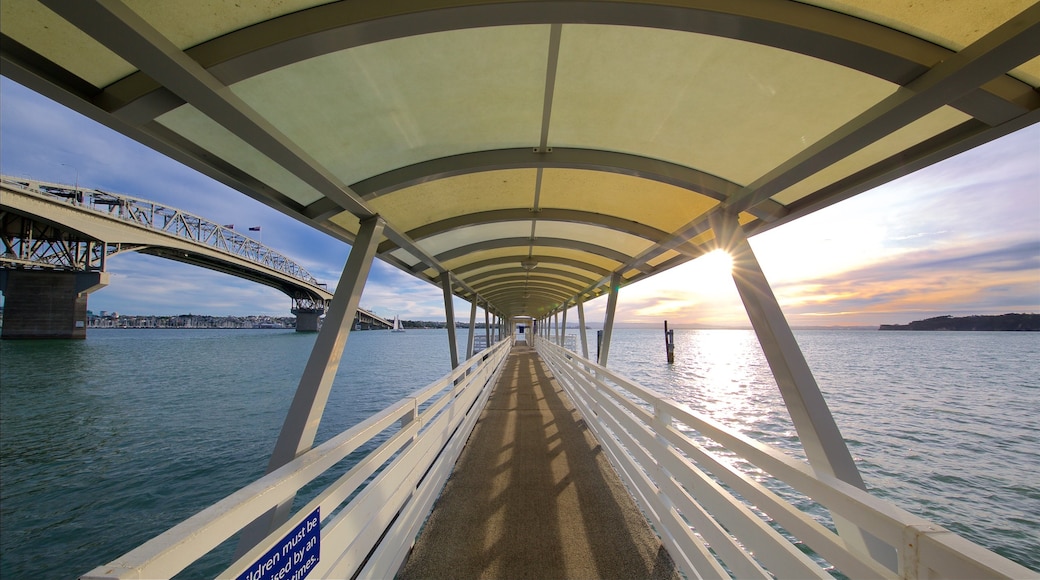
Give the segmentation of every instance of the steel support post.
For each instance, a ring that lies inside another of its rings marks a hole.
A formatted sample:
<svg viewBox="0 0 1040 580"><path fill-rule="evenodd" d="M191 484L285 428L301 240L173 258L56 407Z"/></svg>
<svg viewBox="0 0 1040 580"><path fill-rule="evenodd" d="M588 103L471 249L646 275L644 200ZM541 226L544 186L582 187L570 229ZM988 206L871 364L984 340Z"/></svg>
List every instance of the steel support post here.
<svg viewBox="0 0 1040 580"><path fill-rule="evenodd" d="M795 427L809 462L815 470L832 476L865 490L865 485L791 329L748 241L735 216L716 213L709 217L719 247L728 252L733 260L733 279ZM869 555L895 570L895 552L893 548L836 514L832 515L839 532L850 548Z"/></svg>
<svg viewBox="0 0 1040 580"><path fill-rule="evenodd" d="M602 343L600 349L598 364L605 367L607 363L617 303L621 277L621 273L614 273L611 278L607 304L606 309L604 323Z"/></svg>
<svg viewBox="0 0 1040 580"><path fill-rule="evenodd" d="M445 272L441 274L441 283L443 292L448 333L449 349L452 368L453 369L459 366L457 341L454 316L453 299L451 288L450 272Z"/></svg>
<svg viewBox="0 0 1040 580"><path fill-rule="evenodd" d="M485 348L489 350L492 344L493 344L491 338L491 319L489 309L489 305L485 303L485 309L484 307L485 315Z"/></svg>
<svg viewBox="0 0 1040 580"><path fill-rule="evenodd" d="M568 310L566 306L562 312L561 321L562 328L561 335L561 339L560 346L565 348L566 344L567 314Z"/></svg>
<svg viewBox="0 0 1040 580"><path fill-rule="evenodd" d="M581 343L582 355L585 359L589 359L588 342L585 327L585 316L583 304L584 302L582 298L577 301L577 306L579 330L579 335Z"/></svg>
<svg viewBox="0 0 1040 580"><path fill-rule="evenodd" d="M555 328L555 341L558 346L560 343L561 332L560 331L560 315L559 311L554 313L554 318L553 320Z"/></svg>
<svg viewBox="0 0 1040 580"><path fill-rule="evenodd" d="M325 322L319 332L271 456L267 472L272 472L311 448L334 380L385 223L378 216L362 221L326 316ZM255 521L243 531L236 554L242 555L288 518L292 505L291 498Z"/></svg>
<svg viewBox="0 0 1040 580"><path fill-rule="evenodd" d="M467 345L467 353L466 358L467 360L474 355L474 350L476 325L477 300L475 296L472 302L469 321L469 329Z"/></svg>

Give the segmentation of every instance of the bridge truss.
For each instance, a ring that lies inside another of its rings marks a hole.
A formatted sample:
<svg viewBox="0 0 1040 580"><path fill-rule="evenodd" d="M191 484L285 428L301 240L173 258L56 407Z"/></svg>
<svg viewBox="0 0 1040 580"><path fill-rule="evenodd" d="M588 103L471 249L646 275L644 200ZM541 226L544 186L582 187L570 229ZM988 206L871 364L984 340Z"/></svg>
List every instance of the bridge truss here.
<svg viewBox="0 0 1040 580"><path fill-rule="evenodd" d="M241 234L230 228L170 206L139 198L97 190L87 190L66 185L3 176L3 183L8 186L104 214L108 216L204 245L244 259L290 276L310 285L327 291L326 285L320 282L299 264L255 240ZM15 224L18 220L11 217L12 229L4 225L4 262L12 262L42 258L33 265L43 267L64 259L57 256L74 256L86 254L97 258L92 261L72 261L62 266L73 269L103 268L104 258L118 252L137 250L140 245L120 244L104 244L105 250L78 246L91 240L76 240L73 234L62 232L60 228L33 226L35 235L26 236L25 223ZM103 244L93 239L94 246Z"/></svg>
<svg viewBox="0 0 1040 580"><path fill-rule="evenodd" d="M140 244L110 243L84 238L66 230L36 219L0 209L0 236L3 246L3 253L0 257L0 263L5 267L28 268L92 272L104 271L107 257L120 252L137 250Z"/></svg>

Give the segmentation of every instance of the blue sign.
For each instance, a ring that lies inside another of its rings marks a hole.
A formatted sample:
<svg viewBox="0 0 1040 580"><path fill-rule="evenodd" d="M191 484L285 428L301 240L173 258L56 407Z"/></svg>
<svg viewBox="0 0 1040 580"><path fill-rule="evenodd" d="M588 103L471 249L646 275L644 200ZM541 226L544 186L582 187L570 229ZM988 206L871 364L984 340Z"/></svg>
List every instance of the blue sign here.
<svg viewBox="0 0 1040 580"><path fill-rule="evenodd" d="M240 575L236 580L303 580L320 560L320 508L317 508L289 532L274 546Z"/></svg>

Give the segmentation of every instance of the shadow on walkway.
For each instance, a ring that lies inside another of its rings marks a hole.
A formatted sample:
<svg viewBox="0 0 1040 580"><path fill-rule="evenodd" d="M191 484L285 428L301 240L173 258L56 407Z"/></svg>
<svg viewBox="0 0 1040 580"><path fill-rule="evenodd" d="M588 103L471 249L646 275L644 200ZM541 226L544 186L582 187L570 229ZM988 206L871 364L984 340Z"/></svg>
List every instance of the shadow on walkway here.
<svg viewBox="0 0 1040 580"><path fill-rule="evenodd" d="M533 349L521 345L512 350L502 375L434 509L398 578L429 578L678 578L673 562L632 500L577 412Z"/></svg>

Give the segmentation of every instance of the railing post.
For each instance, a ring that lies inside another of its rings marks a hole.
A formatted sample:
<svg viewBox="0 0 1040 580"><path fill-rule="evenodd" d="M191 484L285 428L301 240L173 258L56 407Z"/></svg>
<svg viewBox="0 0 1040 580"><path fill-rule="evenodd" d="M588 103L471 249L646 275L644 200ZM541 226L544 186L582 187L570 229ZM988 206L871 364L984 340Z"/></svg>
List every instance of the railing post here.
<svg viewBox="0 0 1040 580"><path fill-rule="evenodd" d="M326 317L325 323L319 332L271 456L267 470L268 474L291 461L312 446L348 337L385 223L380 217L376 216L362 222L347 260ZM243 554L288 518L292 503L290 498L255 521L244 529L238 545L237 556Z"/></svg>
<svg viewBox="0 0 1040 580"><path fill-rule="evenodd" d="M709 216L718 246L730 254L733 261L732 277L793 422L807 457L813 468L865 490L865 485L779 304L735 215L716 212ZM894 570L896 565L896 550L837 514L831 513L839 532L851 549L870 555L876 560Z"/></svg>
<svg viewBox="0 0 1040 580"><path fill-rule="evenodd" d="M670 473L658 457L665 457L669 453L674 453L671 449L672 445L664 435L665 431L672 425L673 419L670 413L663 409L659 403L655 401L653 405L654 415L652 425L656 442L662 447L653 454L656 460L658 496L668 510L673 509L673 503L664 487L663 482L671 477ZM662 519L667 516L661 514Z"/></svg>
<svg viewBox="0 0 1040 580"><path fill-rule="evenodd" d="M611 278L607 304L606 308L602 341L599 352L598 363L601 366L606 367L607 363L617 303L621 277L621 273L614 273Z"/></svg>

